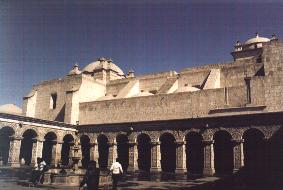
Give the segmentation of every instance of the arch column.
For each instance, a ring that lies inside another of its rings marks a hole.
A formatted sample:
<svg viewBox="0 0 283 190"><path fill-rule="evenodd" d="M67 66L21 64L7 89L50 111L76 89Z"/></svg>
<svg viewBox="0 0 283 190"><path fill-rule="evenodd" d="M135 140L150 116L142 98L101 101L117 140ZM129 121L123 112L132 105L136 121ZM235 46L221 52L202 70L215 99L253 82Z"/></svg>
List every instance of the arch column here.
<svg viewBox="0 0 283 190"><path fill-rule="evenodd" d="M114 161L115 163L117 156L117 143L111 142L113 143L108 143L109 147L109 151L108 162L108 167L109 169Z"/></svg>
<svg viewBox="0 0 283 190"><path fill-rule="evenodd" d="M234 139L232 140L233 144L233 160L234 165L233 172L237 172L240 168L244 166L244 161L243 144L244 140L242 139Z"/></svg>
<svg viewBox="0 0 283 190"><path fill-rule="evenodd" d="M131 142L127 143L129 144L129 162L128 171L133 172L134 172L138 170L138 152L137 143L135 142Z"/></svg>
<svg viewBox="0 0 283 190"><path fill-rule="evenodd" d="M203 174L207 176L211 176L214 175L215 171L214 162L214 152L213 145L214 141L212 140L203 140L204 150L204 165Z"/></svg>
<svg viewBox="0 0 283 190"><path fill-rule="evenodd" d="M160 144L162 144L158 141L156 142L151 142L151 166L150 171L153 172L160 172L161 170L161 159Z"/></svg>
<svg viewBox="0 0 283 190"><path fill-rule="evenodd" d="M74 155L73 150L74 144L75 146L74 141L70 142L69 143L69 147L70 145L69 151L68 158L69 156L68 160L69 159L68 165L71 166L72 166L73 162L72 158Z"/></svg>
<svg viewBox="0 0 283 190"><path fill-rule="evenodd" d="M98 144L96 143L90 143L90 160L96 160L94 161L98 162L99 155L98 148Z"/></svg>
<svg viewBox="0 0 283 190"><path fill-rule="evenodd" d="M37 161L37 157L41 157L40 158L42 157L43 143L44 140L42 139L37 138L33 138L32 140L33 144L32 146L32 150L31 165L33 166L35 165Z"/></svg>
<svg viewBox="0 0 283 190"><path fill-rule="evenodd" d="M11 136L10 139L10 147L9 152L8 165L10 165L12 167L18 167L20 166L20 162L19 158L20 154L21 141L23 138L24 137L16 136Z"/></svg>
<svg viewBox="0 0 283 190"><path fill-rule="evenodd" d="M58 141L54 140L53 143L52 150L52 154L51 165L57 167L57 166L60 161L61 157L61 153L63 141Z"/></svg>
<svg viewBox="0 0 283 190"><path fill-rule="evenodd" d="M183 141L176 141L176 168L175 173L178 174L183 174L187 171L186 164L186 151L185 153L186 147L185 148L186 143Z"/></svg>

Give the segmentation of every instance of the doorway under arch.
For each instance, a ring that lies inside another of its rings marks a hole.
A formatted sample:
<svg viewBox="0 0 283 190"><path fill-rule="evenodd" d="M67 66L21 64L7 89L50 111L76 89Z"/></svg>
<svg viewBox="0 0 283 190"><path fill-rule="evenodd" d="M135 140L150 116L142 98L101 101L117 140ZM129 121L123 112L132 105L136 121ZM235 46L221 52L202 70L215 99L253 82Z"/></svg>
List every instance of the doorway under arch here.
<svg viewBox="0 0 283 190"><path fill-rule="evenodd" d="M81 144L82 156L82 166L83 168L87 168L88 164L90 160L90 138L86 135L82 135L80 139Z"/></svg>
<svg viewBox="0 0 283 190"><path fill-rule="evenodd" d="M128 171L127 170L129 163L129 145L128 143L129 141L127 136L123 134L121 134L116 137L117 147L117 154L119 161L121 164L124 171Z"/></svg>
<svg viewBox="0 0 283 190"><path fill-rule="evenodd" d="M221 131L223 130L216 132L214 135L214 145L215 165L215 171L216 175L227 175L232 174L234 165L233 160L233 149L232 136L226 131Z"/></svg>
<svg viewBox="0 0 283 190"><path fill-rule="evenodd" d="M168 133L164 133L160 138L161 146L160 144L161 158L161 168L163 172L167 172L174 173L176 168L176 146L175 139L173 135Z"/></svg>
<svg viewBox="0 0 283 190"><path fill-rule="evenodd" d="M7 165L9 156L10 142L10 136L13 136L15 134L14 130L10 127L4 127L0 129L0 157L2 157L3 164L6 165Z"/></svg>
<svg viewBox="0 0 283 190"><path fill-rule="evenodd" d="M43 148L42 157L48 165L50 165L52 161L53 154L53 150L54 146L57 142L55 141L57 141L57 137L55 133L53 132L49 132L45 135L44 139Z"/></svg>
<svg viewBox="0 0 283 190"><path fill-rule="evenodd" d="M138 145L138 164L139 170L146 171L146 172L150 172L151 164L151 143L150 145L151 140L149 136L145 134L140 134L137 139Z"/></svg>
<svg viewBox="0 0 283 190"><path fill-rule="evenodd" d="M204 154L202 140L203 140L201 135L199 133L193 132L191 132L187 134L185 138L186 140L186 163L188 174L197 175L201 175L203 174L204 162Z"/></svg>
<svg viewBox="0 0 283 190"><path fill-rule="evenodd" d="M23 138L21 142L20 155L20 160L23 159L25 160L25 165L30 165L32 160L32 152L34 140L37 136L37 134L34 130L30 129L27 129L23 134Z"/></svg>
<svg viewBox="0 0 283 190"><path fill-rule="evenodd" d="M99 153L98 164L101 170L107 170L108 164L108 157L109 151L108 138L104 135L99 135L97 139L98 143L98 151Z"/></svg>
<svg viewBox="0 0 283 190"><path fill-rule="evenodd" d="M71 148L74 144L74 137L72 135L68 134L64 136L63 141L61 153L61 157L62 165L69 165L70 160L71 158L70 159L71 154L70 154L72 150L71 149Z"/></svg>
<svg viewBox="0 0 283 190"><path fill-rule="evenodd" d="M249 171L258 172L258 170L262 171L264 162L262 159L264 158L264 148L265 150L264 141L264 135L260 130L256 129L248 129L248 130L244 132L243 136L244 142L244 164L245 168L249 170Z"/></svg>

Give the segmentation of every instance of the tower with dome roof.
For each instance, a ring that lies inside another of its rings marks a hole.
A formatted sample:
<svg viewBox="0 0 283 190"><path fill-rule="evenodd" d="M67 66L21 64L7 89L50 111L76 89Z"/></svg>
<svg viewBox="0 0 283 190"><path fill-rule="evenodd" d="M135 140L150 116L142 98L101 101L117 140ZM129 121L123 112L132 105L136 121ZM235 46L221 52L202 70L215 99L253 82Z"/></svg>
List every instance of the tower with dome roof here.
<svg viewBox="0 0 283 190"><path fill-rule="evenodd" d="M252 38L249 39L242 44L241 44L240 40L239 42L238 40L234 46L234 51L232 52L231 53L235 61L238 60L252 58L260 59L261 57L263 45L271 41L276 40L277 40L277 37L273 34L271 39L265 37L259 36L259 33L256 33L256 36Z"/></svg>

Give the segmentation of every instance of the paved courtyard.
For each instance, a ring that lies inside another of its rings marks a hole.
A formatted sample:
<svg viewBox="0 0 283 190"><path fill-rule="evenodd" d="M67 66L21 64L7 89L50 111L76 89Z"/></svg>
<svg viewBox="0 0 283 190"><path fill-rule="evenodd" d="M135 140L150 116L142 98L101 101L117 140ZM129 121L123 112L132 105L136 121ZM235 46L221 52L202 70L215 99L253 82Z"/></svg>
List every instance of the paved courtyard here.
<svg viewBox="0 0 283 190"><path fill-rule="evenodd" d="M139 180L128 177L130 178L127 180L123 179L119 185L119 190L133 190L137 189L142 190L150 189L161 190L170 190L189 189L217 180L217 178L215 177L210 177L192 180L185 179L171 180ZM1 190L36 190L43 189L41 190L55 189L59 189L76 190L79 188L76 186L70 187L55 185L40 185L36 187L29 187L29 183L25 180L19 180L15 178L10 178L0 177ZM103 186L105 187L100 187L101 190L104 189L111 189L111 186Z"/></svg>

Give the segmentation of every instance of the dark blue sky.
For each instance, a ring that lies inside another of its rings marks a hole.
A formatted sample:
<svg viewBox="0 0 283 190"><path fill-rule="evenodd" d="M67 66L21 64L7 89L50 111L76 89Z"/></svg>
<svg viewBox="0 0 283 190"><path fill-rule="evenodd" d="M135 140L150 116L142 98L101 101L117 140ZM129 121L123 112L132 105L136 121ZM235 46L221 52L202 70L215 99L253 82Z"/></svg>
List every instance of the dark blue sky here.
<svg viewBox="0 0 283 190"><path fill-rule="evenodd" d="M23 96L28 93L34 84L40 81L65 76L76 61L81 68L100 57L111 57L118 66L126 73L130 69L134 69L137 75L147 73L174 70L179 71L184 68L212 63L224 62L231 59L230 53L236 40L244 41L255 36L256 31L262 36L269 37L274 33L283 38L283 4L278 1L271 1L267 3L249 0L249 4L242 1L231 3L224 1L195 1L153 1L120 1L116 3L109 1L63 1L57 0L36 1L23 0L25 1L0 0L0 104L13 103L21 106Z"/></svg>

